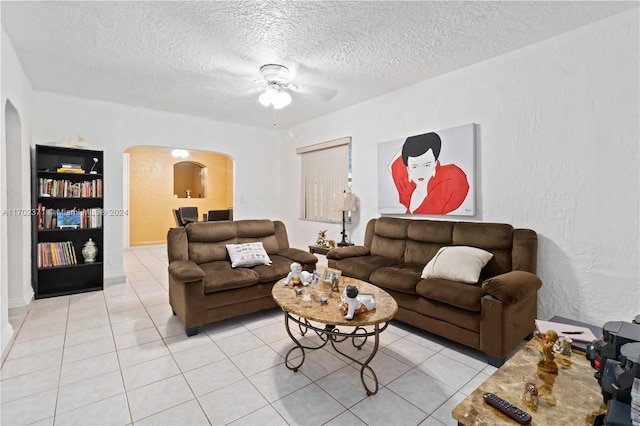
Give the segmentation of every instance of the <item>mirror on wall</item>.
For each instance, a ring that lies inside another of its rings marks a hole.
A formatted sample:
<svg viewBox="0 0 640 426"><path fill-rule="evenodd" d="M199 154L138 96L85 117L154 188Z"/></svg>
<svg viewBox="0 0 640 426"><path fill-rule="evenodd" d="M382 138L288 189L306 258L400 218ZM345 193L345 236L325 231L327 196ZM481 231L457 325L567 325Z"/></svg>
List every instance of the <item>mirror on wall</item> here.
<svg viewBox="0 0 640 426"><path fill-rule="evenodd" d="M183 161L174 164L173 168L174 178L173 193L175 198L205 198L206 175L207 169L205 166L199 163L191 161Z"/></svg>

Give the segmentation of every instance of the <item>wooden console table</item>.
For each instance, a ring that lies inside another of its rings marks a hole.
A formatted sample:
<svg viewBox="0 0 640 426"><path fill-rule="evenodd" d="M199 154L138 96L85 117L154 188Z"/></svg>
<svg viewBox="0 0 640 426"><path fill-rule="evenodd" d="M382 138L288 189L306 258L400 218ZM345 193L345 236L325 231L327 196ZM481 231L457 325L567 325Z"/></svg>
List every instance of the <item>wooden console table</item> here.
<svg viewBox="0 0 640 426"><path fill-rule="evenodd" d="M333 248L328 247L324 247L312 245L309 245L309 252L312 254L318 254L325 255Z"/></svg>
<svg viewBox="0 0 640 426"><path fill-rule="evenodd" d="M459 425L519 425L517 423L484 402L483 395L486 391L493 393L530 414L532 418L531 425L580 425L591 426L594 418L606 411L600 387L594 376L595 371L581 351L575 351L569 356L557 354L556 359L559 368L558 375L538 371L537 364L539 357L539 341L535 338L530 341L481 385L452 410L452 415ZM523 400L524 391L523 378L534 383L539 391L538 402Z"/></svg>

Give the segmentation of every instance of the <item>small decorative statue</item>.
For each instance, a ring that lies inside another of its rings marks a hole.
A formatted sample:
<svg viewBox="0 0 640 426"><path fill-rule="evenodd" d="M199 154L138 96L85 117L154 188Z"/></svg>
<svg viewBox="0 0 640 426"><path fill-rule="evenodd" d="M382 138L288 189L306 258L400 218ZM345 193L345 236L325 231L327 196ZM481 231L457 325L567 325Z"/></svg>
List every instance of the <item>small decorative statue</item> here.
<svg viewBox="0 0 640 426"><path fill-rule="evenodd" d="M558 339L558 334L553 330L547 330L546 334L539 334L537 336L540 340L541 351L540 352L540 358L537 365L538 369L545 372L553 374L557 374L558 370L558 367L555 361L554 345Z"/></svg>
<svg viewBox="0 0 640 426"><path fill-rule="evenodd" d="M524 400L535 404L538 400L538 395L539 393L537 388L533 382L525 380L524 375L522 381L524 388L524 392L522 398Z"/></svg>
<svg viewBox="0 0 640 426"><path fill-rule="evenodd" d="M185 190L186 194L186 198L191 198L190 194L191 192L190 188Z"/></svg>
<svg viewBox="0 0 640 426"><path fill-rule="evenodd" d="M326 234L327 230L326 229L324 230L320 230L318 234L316 242L316 246L321 247L325 247L326 243Z"/></svg>
<svg viewBox="0 0 640 426"><path fill-rule="evenodd" d="M294 286L301 284L307 286L311 281L313 277L313 274L302 270L302 265L297 262L293 262L290 266L291 272L289 272L285 280L285 285L289 285L291 282Z"/></svg>
<svg viewBox="0 0 640 426"><path fill-rule="evenodd" d="M356 313L363 313L375 309L376 303L372 296L358 298L358 291L356 287L348 284L343 291L341 302L339 305L340 309L346 310L345 319L352 319Z"/></svg>

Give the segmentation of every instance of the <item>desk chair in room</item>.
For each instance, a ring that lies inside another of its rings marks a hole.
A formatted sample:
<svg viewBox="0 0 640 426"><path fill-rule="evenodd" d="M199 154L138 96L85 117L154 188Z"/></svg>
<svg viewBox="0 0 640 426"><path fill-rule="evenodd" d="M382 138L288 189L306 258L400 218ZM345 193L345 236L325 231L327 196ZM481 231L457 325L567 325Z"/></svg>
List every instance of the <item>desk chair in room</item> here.
<svg viewBox="0 0 640 426"><path fill-rule="evenodd" d="M207 220L210 221L222 221L229 220L229 221L233 220L233 210L234 209L230 208L229 209L221 210L210 210L208 211Z"/></svg>

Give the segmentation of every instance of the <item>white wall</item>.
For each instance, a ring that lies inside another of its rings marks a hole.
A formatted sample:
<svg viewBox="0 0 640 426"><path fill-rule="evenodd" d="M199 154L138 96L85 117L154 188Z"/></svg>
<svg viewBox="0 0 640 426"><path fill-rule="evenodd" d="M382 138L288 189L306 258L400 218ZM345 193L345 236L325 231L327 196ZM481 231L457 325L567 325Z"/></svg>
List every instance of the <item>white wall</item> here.
<svg viewBox="0 0 640 426"><path fill-rule="evenodd" d="M637 9L630 11L514 52L391 93L289 129L283 137L283 160L299 169L300 163L294 148L346 136L353 136L353 190L361 199L361 209L351 230L354 242L362 242L367 220L377 216L376 145L381 142L468 123L477 123L476 165L477 209L476 221L503 222L536 230L539 237L538 272L544 282L539 294L539 318L561 315L596 324L612 320L630 320L640 312L639 267L639 87L639 22ZM303 247L314 241L317 230L327 225L298 221L299 180L296 174L288 173L281 178L282 193L292 193L291 209L283 211L293 245ZM339 240L339 225L330 226L329 235Z"/></svg>
<svg viewBox="0 0 640 426"><path fill-rule="evenodd" d="M105 281L116 281L124 278L123 263L123 217L108 215L109 210L123 209L123 152L127 147L145 145L215 151L228 155L234 159L235 174L234 217L238 219L249 218L279 218L279 197L272 178L281 161L278 155L279 135L276 131L214 121L200 118L66 96L34 90L32 144L43 144L66 138L85 137L91 149L104 150L104 185L105 195L104 206L107 214L104 224L106 229L104 253L105 269Z"/></svg>
<svg viewBox="0 0 640 426"><path fill-rule="evenodd" d="M24 308L33 295L31 287L30 253L31 237L30 218L26 213L11 217L6 214L8 208L29 210L30 206L30 173L8 173L12 170L30 170L30 153L29 149L31 114L31 86L18 60L10 41L2 27L0 39L2 67L0 85L1 111L0 186L0 257L0 327L2 332L0 349L4 352L13 332L12 326L8 322L9 308ZM21 247L23 252L10 259L18 262L9 272L9 248ZM13 127L8 134L14 135L7 141L7 124ZM4 114L9 111L9 121ZM10 235L8 228L10 224L12 228ZM21 276L21 280L10 279ZM20 128L15 128L19 120ZM10 193L11 201L7 200Z"/></svg>

